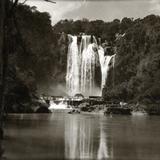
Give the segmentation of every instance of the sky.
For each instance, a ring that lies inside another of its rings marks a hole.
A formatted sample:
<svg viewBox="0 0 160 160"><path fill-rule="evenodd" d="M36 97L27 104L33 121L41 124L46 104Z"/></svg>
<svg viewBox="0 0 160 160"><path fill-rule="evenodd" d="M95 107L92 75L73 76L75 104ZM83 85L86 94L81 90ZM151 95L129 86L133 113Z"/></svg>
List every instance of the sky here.
<svg viewBox="0 0 160 160"><path fill-rule="evenodd" d="M75 20L84 18L88 18L89 20L93 20L100 19L106 21L111 21L118 18L118 19L122 19L123 17L138 18L142 18L150 14L153 14L160 15L160 0L53 0L57 3L55 4L50 3L46 2L43 2L43 0L29 0L25 3L31 6L36 6L39 11L44 12L49 12L51 16L52 24L56 24L59 20L64 19L71 19Z"/></svg>

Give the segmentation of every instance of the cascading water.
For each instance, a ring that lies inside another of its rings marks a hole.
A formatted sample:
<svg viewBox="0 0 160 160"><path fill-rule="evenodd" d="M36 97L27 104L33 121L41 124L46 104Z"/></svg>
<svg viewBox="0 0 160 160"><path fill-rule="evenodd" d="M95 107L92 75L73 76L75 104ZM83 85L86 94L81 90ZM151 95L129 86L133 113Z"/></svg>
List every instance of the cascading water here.
<svg viewBox="0 0 160 160"><path fill-rule="evenodd" d="M53 111L54 110L59 109L57 110L62 109L69 109L67 107L67 105L68 107L67 102L63 101L60 101L58 104L53 101L50 101L50 105L49 110Z"/></svg>
<svg viewBox="0 0 160 160"><path fill-rule="evenodd" d="M97 42L94 36L84 35L80 37L80 44L78 40L79 37L70 35L68 35L69 41L70 43L68 47L67 69L66 82L67 89L69 96L73 96L77 93L81 93L86 96L91 95L96 95L95 91L97 87L95 83L95 73L97 62L101 63L100 64L101 72L101 89L98 89L102 91L103 87L105 84L109 67L109 63L112 57L113 56L105 56L105 54L104 49L100 46L98 46Z"/></svg>
<svg viewBox="0 0 160 160"><path fill-rule="evenodd" d="M67 71L66 80L67 90L69 95L74 96L75 93L79 93L80 85L79 69L80 65L79 66L80 61L79 57L77 41L77 37L75 36L73 36L69 35L69 37L71 41L71 43L69 45L68 49L67 66Z"/></svg>
<svg viewBox="0 0 160 160"><path fill-rule="evenodd" d="M101 67L101 73L102 77L101 80L102 78L101 83L101 88L102 90L106 82L108 70L109 70L109 64L112 57L113 56L105 56L105 54L104 49L100 46L98 51L99 55L99 59Z"/></svg>
<svg viewBox="0 0 160 160"><path fill-rule="evenodd" d="M90 95L92 92L95 86L95 73L96 57L96 53L93 49L95 43L91 43L91 36L82 36L81 45L80 43L81 59L81 88L80 92L84 94L85 95L86 93Z"/></svg>
<svg viewBox="0 0 160 160"><path fill-rule="evenodd" d="M87 35L82 36L80 44L78 46L77 37L78 36L73 36L69 35L69 39L71 39L71 41L68 48L67 69L66 82L67 88L69 95L73 96L77 93L81 93L85 95L91 95L92 92L95 87L95 81L94 83L95 77L94 78L95 74L96 56L96 52L93 48L95 47L96 42L94 36L93 38L93 42L95 43L91 43L91 36L87 36Z"/></svg>

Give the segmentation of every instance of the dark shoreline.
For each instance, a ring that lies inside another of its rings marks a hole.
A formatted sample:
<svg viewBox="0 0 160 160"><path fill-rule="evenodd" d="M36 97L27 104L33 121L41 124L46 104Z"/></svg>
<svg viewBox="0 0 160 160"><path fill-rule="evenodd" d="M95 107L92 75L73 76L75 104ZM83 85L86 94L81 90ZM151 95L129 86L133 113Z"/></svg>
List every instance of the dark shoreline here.
<svg viewBox="0 0 160 160"><path fill-rule="evenodd" d="M108 108L110 110L115 110L113 111L117 112L117 110L122 110L122 113L124 109L125 110L130 110L130 112L146 114L151 115L160 115L160 113L159 104L150 104L146 105L142 104L127 104L123 106L120 106L120 104L116 104L112 103L108 104L105 103L101 104L95 104L91 105L85 102L83 102L78 105L74 106L71 107L73 108L68 110L78 110L82 113L99 114L104 114ZM9 112L6 114L49 114L53 113L47 108L49 107L39 107L36 111L32 110L32 112ZM121 114L119 111L118 114L122 115L123 115L123 113ZM65 109L67 110L69 109Z"/></svg>

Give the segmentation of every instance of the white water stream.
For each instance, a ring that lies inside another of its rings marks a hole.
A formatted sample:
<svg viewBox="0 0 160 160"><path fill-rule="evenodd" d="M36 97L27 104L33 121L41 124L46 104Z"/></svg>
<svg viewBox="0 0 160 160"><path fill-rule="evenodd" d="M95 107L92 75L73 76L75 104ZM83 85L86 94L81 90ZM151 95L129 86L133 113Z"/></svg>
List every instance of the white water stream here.
<svg viewBox="0 0 160 160"><path fill-rule="evenodd" d="M101 88L99 88L100 92L101 93L104 86L106 82L108 70L109 70L109 64L113 56L105 55L104 49L100 46L98 46L97 42L94 36L84 35L81 38L80 43L78 43L77 39L79 38L76 36L68 35L69 39L70 39L70 43L68 47L67 67L66 84L67 89L69 96L73 96L77 93L81 93L86 96L95 95L96 95L95 91L98 88L95 83L95 78L97 78L95 74L96 67L98 62L100 63L101 73Z"/></svg>

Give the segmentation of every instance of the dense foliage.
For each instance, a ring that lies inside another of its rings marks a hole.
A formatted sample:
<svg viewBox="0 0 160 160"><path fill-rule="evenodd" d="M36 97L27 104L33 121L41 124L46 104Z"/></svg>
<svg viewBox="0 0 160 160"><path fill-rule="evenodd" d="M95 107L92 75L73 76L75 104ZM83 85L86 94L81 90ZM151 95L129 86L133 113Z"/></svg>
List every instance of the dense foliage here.
<svg viewBox="0 0 160 160"><path fill-rule="evenodd" d="M160 40L160 16L151 15L142 19L138 19L132 22L132 24L125 31L125 37L121 38L116 41L116 60L115 67L110 70L109 81L108 79L106 87L104 90L104 97L107 99L117 99L121 100L128 101L140 102L145 104L152 103L160 103L160 81L159 83L160 77Z"/></svg>
<svg viewBox="0 0 160 160"><path fill-rule="evenodd" d="M101 37L103 43L106 39L112 48L112 53L108 54L116 54L116 59L114 69L111 67L109 72L109 76L105 87L103 93L104 98L108 100L129 101L145 103L160 103L160 81L159 83L160 77L160 16L150 15L142 19L123 18L121 21L117 19L111 22L104 22L101 20L90 21L86 19L74 21L72 20L62 20L54 26L54 32L58 33L62 32L74 34L78 34L82 32L88 34L94 35L97 37Z"/></svg>
<svg viewBox="0 0 160 160"><path fill-rule="evenodd" d="M39 84L48 83L54 80L54 71L56 72L57 68L59 67L59 63L63 63L61 61L60 51L58 41L60 35L56 34L54 34L52 28L51 24L50 15L47 13L41 13L37 11L35 7L23 6L19 5L17 9L17 20L19 24L19 27L21 30L22 37L26 47L28 55L25 58L24 54L19 53L18 57L17 55L18 60L17 61L21 67L22 68L27 68L31 69L34 73L36 81ZM21 54L22 56L19 55Z"/></svg>
<svg viewBox="0 0 160 160"><path fill-rule="evenodd" d="M59 47L57 47L58 39L59 39L58 35L54 34L52 28L50 17L49 13L41 13L37 11L35 7L31 7L24 5L17 5L14 16L10 16L8 21L7 46L8 44L7 50L9 58L8 59L8 68L6 82L7 80L7 85L5 93L6 101L6 107L8 111L15 112L31 112L31 107L33 103L33 99L35 99L37 94L39 90L39 86L43 86L44 83L47 87L45 88L48 92L48 86L47 84L55 82L55 78L54 74L58 74L56 68L61 66L60 55L59 53L60 51ZM61 81L64 81L64 75ZM60 72L60 67L58 71ZM45 93L45 91L41 93Z"/></svg>
<svg viewBox="0 0 160 160"><path fill-rule="evenodd" d="M16 108L15 104L21 107L23 112L26 107L31 105L31 100L41 89L41 93L46 93L59 94L55 88L60 84L65 84L66 67L67 57L68 42L66 34L77 34L84 33L97 36L101 38L103 43L107 41L109 46L111 46L111 50L109 50L108 54L116 54L116 61L115 66L110 68L109 75L106 85L103 91L103 95L105 99L110 100L143 102L144 103L156 103L160 102L160 69L160 17L153 15L148 16L143 19L139 19L123 18L121 21L116 19L111 22L105 22L101 20L90 21L86 19L72 21L74 20L61 20L54 26L51 25L50 15L47 13L40 13L35 7L31 7L24 5L18 5L16 9L16 13L14 18L10 20L11 24L16 21L14 28L11 32L11 37L9 37L12 41L10 51L8 65L7 89L6 94L8 110L14 110L13 106ZM62 86L62 92L66 92Z"/></svg>

